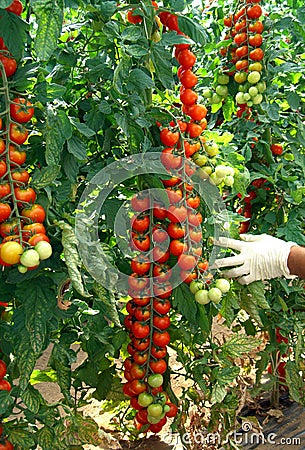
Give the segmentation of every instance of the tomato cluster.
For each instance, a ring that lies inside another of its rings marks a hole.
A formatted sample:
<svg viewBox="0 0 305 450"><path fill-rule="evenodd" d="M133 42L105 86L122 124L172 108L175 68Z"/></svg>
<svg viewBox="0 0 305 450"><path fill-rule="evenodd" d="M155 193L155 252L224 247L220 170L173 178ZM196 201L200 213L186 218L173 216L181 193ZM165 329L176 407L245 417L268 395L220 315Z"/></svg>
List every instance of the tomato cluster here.
<svg viewBox="0 0 305 450"><path fill-rule="evenodd" d="M7 77L13 76L17 69L17 63L16 61L9 52L7 47L6 46L2 37L0 37L0 60L3 65ZM13 0L13 1L9 7L5 8L8 11L19 16L21 15L23 8L22 3L18 0Z"/></svg>
<svg viewBox="0 0 305 450"><path fill-rule="evenodd" d="M28 138L28 131L24 125L30 121L34 114L34 108L30 101L22 97L15 97L6 104L4 100L5 110L0 115L0 240L0 266L7 266L19 264L18 268L22 274L29 269L37 267L41 261L51 256L52 249L43 224L46 215L43 207L36 202L36 191L29 185L30 173L24 166L27 157L26 150L22 146ZM0 65L0 69L2 76L3 88L6 92L5 99L9 97L9 88L6 78L5 67Z"/></svg>
<svg viewBox="0 0 305 450"><path fill-rule="evenodd" d="M263 100L263 93L266 89L266 85L262 79L264 50L262 50L264 25L260 19L263 12L258 0L253 1L241 0L236 13L224 19L224 24L231 29L226 35L225 39L232 39L234 43L227 48L221 48L221 54L227 57L229 63L228 68L228 72L234 75L234 80L239 86L239 91L236 95L235 99L238 106L237 114L239 117L243 115L250 116L252 107L260 104Z"/></svg>

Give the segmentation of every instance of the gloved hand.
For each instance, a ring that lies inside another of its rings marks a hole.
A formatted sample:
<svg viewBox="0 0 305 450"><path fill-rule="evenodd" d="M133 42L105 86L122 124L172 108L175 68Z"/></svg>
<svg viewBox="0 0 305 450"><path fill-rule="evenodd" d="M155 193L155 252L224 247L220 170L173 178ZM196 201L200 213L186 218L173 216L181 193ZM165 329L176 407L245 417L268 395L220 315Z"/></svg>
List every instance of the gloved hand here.
<svg viewBox="0 0 305 450"><path fill-rule="evenodd" d="M290 274L287 264L288 257L292 246L298 245L293 242L286 242L280 239L264 234L260 235L242 234L240 236L241 240L237 240L228 238L220 237L219 241L215 242L215 245L232 249L241 252L234 256L216 260L211 268L221 268L225 267L238 266L225 272L225 275L229 277L241 277L237 280L242 284L248 284L254 281L260 280L264 280L283 276L290 279L295 278L295 276Z"/></svg>

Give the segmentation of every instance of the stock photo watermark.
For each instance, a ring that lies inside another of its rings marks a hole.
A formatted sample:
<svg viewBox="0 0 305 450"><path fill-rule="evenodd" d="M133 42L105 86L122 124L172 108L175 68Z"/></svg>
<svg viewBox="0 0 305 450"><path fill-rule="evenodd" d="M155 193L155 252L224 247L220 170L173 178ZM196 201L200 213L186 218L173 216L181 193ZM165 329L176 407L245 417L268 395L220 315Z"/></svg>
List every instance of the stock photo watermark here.
<svg viewBox="0 0 305 450"><path fill-rule="evenodd" d="M194 444L205 446L202 448L207 448L212 445L222 446L231 442L237 446L256 445L271 445L300 446L302 442L301 437L293 437L279 436L275 432L264 433L263 431L259 431L253 428L253 424L250 422L244 422L239 430L235 430L227 434L226 438L222 438L218 432L211 433L207 433L200 431L193 433L188 432L181 435L177 433L168 432L162 435L162 441L169 445L173 446L173 450L177 449L186 449L189 445Z"/></svg>

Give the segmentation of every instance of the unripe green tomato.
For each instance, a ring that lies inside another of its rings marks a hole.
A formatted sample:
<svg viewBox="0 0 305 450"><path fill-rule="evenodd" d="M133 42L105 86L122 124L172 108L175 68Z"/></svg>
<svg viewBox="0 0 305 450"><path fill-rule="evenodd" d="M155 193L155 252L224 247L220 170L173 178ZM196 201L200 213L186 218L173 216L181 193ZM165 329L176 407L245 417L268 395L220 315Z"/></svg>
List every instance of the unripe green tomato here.
<svg viewBox="0 0 305 450"><path fill-rule="evenodd" d="M247 79L247 73L245 72L237 72L236 74L235 72L234 79L235 81L240 84L245 82Z"/></svg>
<svg viewBox="0 0 305 450"><path fill-rule="evenodd" d="M213 168L210 166L203 166L205 167L201 169L206 173L207 173L208 176L210 176L213 171Z"/></svg>
<svg viewBox="0 0 305 450"><path fill-rule="evenodd" d="M230 187L234 185L234 177L231 175L227 175L224 179L224 183L225 185Z"/></svg>
<svg viewBox="0 0 305 450"><path fill-rule="evenodd" d="M227 166L226 167L227 173L226 175L230 176L234 176L235 174L235 169L233 167Z"/></svg>
<svg viewBox="0 0 305 450"><path fill-rule="evenodd" d="M207 163L208 159L206 155L201 154L198 152L196 152L193 156L192 158L196 165L200 166L201 167L205 165Z"/></svg>
<svg viewBox="0 0 305 450"><path fill-rule="evenodd" d="M34 248L37 252L39 255L40 260L44 260L49 258L52 254L52 247L49 242L43 241L41 241L37 243Z"/></svg>
<svg viewBox="0 0 305 450"><path fill-rule="evenodd" d="M243 95L244 99L246 102L250 100L251 98L250 94L247 92L246 91Z"/></svg>
<svg viewBox="0 0 305 450"><path fill-rule="evenodd" d="M219 74L217 78L217 82L221 85L227 85L229 83L230 79L230 77L228 75L224 74Z"/></svg>
<svg viewBox="0 0 305 450"><path fill-rule="evenodd" d="M150 405L153 401L153 396L150 394L146 392L141 392L143 393L140 393L137 400L140 405L144 407L146 407Z"/></svg>
<svg viewBox="0 0 305 450"><path fill-rule="evenodd" d="M193 280L190 284L190 290L192 294L194 294L198 291L203 288L203 283L201 281L197 280Z"/></svg>
<svg viewBox="0 0 305 450"><path fill-rule="evenodd" d="M263 68L262 64L261 63L257 61L258 62L251 63L248 68L250 72L255 71L261 72Z"/></svg>
<svg viewBox="0 0 305 450"><path fill-rule="evenodd" d="M236 103L238 104L242 104L246 103L246 101L244 97L245 94L242 92L238 92L235 97Z"/></svg>
<svg viewBox="0 0 305 450"><path fill-rule="evenodd" d="M164 380L162 374L153 374L148 377L148 381L147 379L149 385L154 388L162 386Z"/></svg>
<svg viewBox="0 0 305 450"><path fill-rule="evenodd" d="M222 97L215 92L209 100L211 104L218 104L222 101Z"/></svg>
<svg viewBox="0 0 305 450"><path fill-rule="evenodd" d="M208 292L208 296L211 301L216 304L218 304L221 300L222 296L222 292L219 288L215 287L213 288L211 288Z"/></svg>
<svg viewBox="0 0 305 450"><path fill-rule="evenodd" d="M243 93L246 92L246 86L244 84L240 84L238 87L238 91Z"/></svg>
<svg viewBox="0 0 305 450"><path fill-rule="evenodd" d="M25 266L26 267L34 267L38 265L39 265L40 260L39 255L37 251L33 249L28 249L30 250L25 250L21 256L20 261L21 265Z"/></svg>
<svg viewBox="0 0 305 450"><path fill-rule="evenodd" d="M223 98L227 97L228 93L228 87L226 85L222 85L220 84L216 86L216 90L215 88L217 94L222 98Z"/></svg>
<svg viewBox="0 0 305 450"><path fill-rule="evenodd" d="M155 418L159 417L159 421L163 413L163 407L159 404L155 403L151 403L147 408L148 415Z"/></svg>
<svg viewBox="0 0 305 450"><path fill-rule="evenodd" d="M262 94L257 94L256 96L252 98L252 101L254 105L258 105L259 104L263 101L263 97Z"/></svg>
<svg viewBox="0 0 305 450"><path fill-rule="evenodd" d="M209 181L217 186L222 183L223 179L224 178L221 178L217 177L215 172L210 175Z"/></svg>
<svg viewBox="0 0 305 450"><path fill-rule="evenodd" d="M219 165L215 167L215 173L218 178L224 178L228 173L227 168L228 167L223 165Z"/></svg>
<svg viewBox="0 0 305 450"><path fill-rule="evenodd" d="M253 101L248 101L247 104L248 107L252 107L253 105Z"/></svg>
<svg viewBox="0 0 305 450"><path fill-rule="evenodd" d="M23 274L27 272L28 270L28 268L22 265L18 265L18 271Z"/></svg>
<svg viewBox="0 0 305 450"><path fill-rule="evenodd" d="M207 88L208 89L204 89L202 92L202 95L203 97L209 99L207 98L211 98L213 94L212 90Z"/></svg>
<svg viewBox="0 0 305 450"><path fill-rule="evenodd" d="M165 414L170 411L170 407L167 403L166 405L164 405L163 409Z"/></svg>
<svg viewBox="0 0 305 450"><path fill-rule="evenodd" d="M291 153L286 153L285 152L284 157L287 161L294 161L294 159L295 159L293 154Z"/></svg>
<svg viewBox="0 0 305 450"><path fill-rule="evenodd" d="M205 150L210 157L212 157L216 156L219 152L219 147L217 143L213 142L208 142L204 144L204 146Z"/></svg>
<svg viewBox="0 0 305 450"><path fill-rule="evenodd" d="M200 304L205 305L209 303L211 299L209 298L209 294L207 290L201 289L195 293L195 298L196 302Z"/></svg>
<svg viewBox="0 0 305 450"><path fill-rule="evenodd" d="M230 283L227 279L221 278L220 278L216 280L215 287L221 290L222 293L228 293L231 287Z"/></svg>
<svg viewBox="0 0 305 450"><path fill-rule="evenodd" d="M255 84L259 82L261 77L261 76L260 72L256 71L253 71L249 73L247 77L247 81L252 84Z"/></svg>
<svg viewBox="0 0 305 450"><path fill-rule="evenodd" d="M259 93L263 93L266 89L266 85L265 81L261 81L257 84L257 88L259 92Z"/></svg>
<svg viewBox="0 0 305 450"><path fill-rule="evenodd" d="M253 86L249 88L248 92L251 97L255 97L258 93L258 89L254 86Z"/></svg>

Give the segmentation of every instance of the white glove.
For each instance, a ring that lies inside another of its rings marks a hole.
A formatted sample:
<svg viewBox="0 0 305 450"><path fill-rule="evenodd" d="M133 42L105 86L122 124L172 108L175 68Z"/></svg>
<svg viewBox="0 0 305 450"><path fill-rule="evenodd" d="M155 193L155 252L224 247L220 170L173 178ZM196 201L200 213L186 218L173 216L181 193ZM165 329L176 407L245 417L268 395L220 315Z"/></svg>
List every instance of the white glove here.
<svg viewBox="0 0 305 450"><path fill-rule="evenodd" d="M292 246L298 245L293 242L286 242L280 239L264 234L260 235L242 234L240 236L241 240L237 240L228 238L220 237L218 241L214 243L216 245L233 249L241 252L234 256L216 260L211 268L220 268L234 266L240 266L224 272L227 277L241 277L237 280L242 284L248 284L254 281L260 280L264 280L283 276L290 279L295 278L295 276L290 274L287 264L288 257Z"/></svg>

